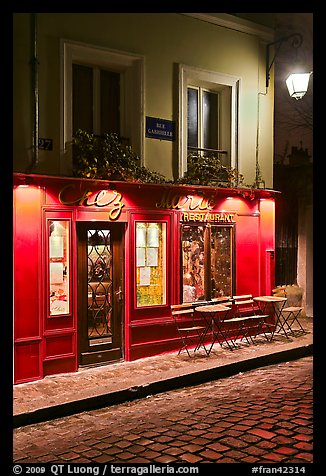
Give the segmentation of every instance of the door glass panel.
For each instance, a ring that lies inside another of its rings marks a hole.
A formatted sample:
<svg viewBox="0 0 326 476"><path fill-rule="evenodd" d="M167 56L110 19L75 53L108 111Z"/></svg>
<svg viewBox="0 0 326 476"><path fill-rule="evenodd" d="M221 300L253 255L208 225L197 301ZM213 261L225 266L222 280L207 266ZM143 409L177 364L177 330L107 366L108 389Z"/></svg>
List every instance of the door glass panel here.
<svg viewBox="0 0 326 476"><path fill-rule="evenodd" d="M183 302L192 302L205 299L204 281L205 270L204 257L204 246L205 226L192 226L184 225L182 228L182 262L183 284Z"/></svg>
<svg viewBox="0 0 326 476"><path fill-rule="evenodd" d="M87 320L89 345L94 345L106 343L112 343L112 336L113 334L112 323L112 252L111 235L110 230L93 230L91 229L87 231L88 272L87 287L88 285L88 297Z"/></svg>
<svg viewBox="0 0 326 476"><path fill-rule="evenodd" d="M212 297L231 296L232 294L232 231L231 227L213 226L211 228L211 275Z"/></svg>

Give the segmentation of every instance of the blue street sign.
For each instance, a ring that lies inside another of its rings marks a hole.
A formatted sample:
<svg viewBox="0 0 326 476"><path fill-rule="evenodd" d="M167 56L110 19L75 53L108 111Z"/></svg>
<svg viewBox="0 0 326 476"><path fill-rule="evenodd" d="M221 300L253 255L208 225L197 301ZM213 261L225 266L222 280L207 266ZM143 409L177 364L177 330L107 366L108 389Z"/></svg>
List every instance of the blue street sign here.
<svg viewBox="0 0 326 476"><path fill-rule="evenodd" d="M155 118L146 116L146 137L163 140L168 140L172 141L175 140L175 121L171 121L163 119Z"/></svg>

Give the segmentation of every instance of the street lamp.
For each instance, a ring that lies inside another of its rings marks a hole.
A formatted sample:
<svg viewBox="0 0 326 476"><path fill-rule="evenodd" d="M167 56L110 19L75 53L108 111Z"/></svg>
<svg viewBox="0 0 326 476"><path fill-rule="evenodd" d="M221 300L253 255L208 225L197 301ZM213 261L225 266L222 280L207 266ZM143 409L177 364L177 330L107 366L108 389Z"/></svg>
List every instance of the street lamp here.
<svg viewBox="0 0 326 476"><path fill-rule="evenodd" d="M292 73L294 74L290 74L286 80L286 83L290 96L296 99L300 99L304 96L307 91L309 82L309 80L311 73Z"/></svg>
<svg viewBox="0 0 326 476"><path fill-rule="evenodd" d="M298 49L301 45L303 41L302 35L299 33L293 33L293 34L283 37L279 39L274 42L267 44L266 49L266 86L268 89L270 76L270 71L274 62L278 52L283 43L287 41L292 38L292 47ZM311 73L302 73L294 73L290 74L286 80L286 83L290 96L296 99L300 99L304 96L307 91L310 77ZM270 48L275 45L277 48L270 63Z"/></svg>

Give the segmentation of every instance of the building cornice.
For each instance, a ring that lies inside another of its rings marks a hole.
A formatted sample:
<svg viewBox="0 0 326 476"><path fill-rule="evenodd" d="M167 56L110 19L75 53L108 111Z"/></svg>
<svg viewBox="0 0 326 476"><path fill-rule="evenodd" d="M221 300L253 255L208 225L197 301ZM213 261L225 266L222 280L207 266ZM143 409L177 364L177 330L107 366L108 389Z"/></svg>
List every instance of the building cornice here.
<svg viewBox="0 0 326 476"><path fill-rule="evenodd" d="M221 13L181 13L182 15L186 15L210 23L223 27L259 37L262 41L271 42L274 40L274 30L270 28L258 24L229 14Z"/></svg>

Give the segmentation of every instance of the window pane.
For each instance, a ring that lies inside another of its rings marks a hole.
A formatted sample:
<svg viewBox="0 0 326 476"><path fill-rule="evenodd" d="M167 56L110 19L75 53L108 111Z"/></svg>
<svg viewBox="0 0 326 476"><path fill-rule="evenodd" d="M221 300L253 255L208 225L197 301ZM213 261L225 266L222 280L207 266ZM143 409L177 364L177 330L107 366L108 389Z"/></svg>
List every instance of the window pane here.
<svg viewBox="0 0 326 476"><path fill-rule="evenodd" d="M166 304L166 223L158 223L136 222L136 285L137 307L160 305Z"/></svg>
<svg viewBox="0 0 326 476"><path fill-rule="evenodd" d="M204 280L205 271L204 256L204 244L205 230L204 226L192 226L184 225L182 228L182 271L183 281L182 285L183 289L183 302L192 302L205 299Z"/></svg>
<svg viewBox="0 0 326 476"><path fill-rule="evenodd" d="M49 247L49 278L50 314L51 316L64 314L69 314L69 222L64 220L49 220L48 225Z"/></svg>
<svg viewBox="0 0 326 476"><path fill-rule="evenodd" d="M211 275L212 297L228 296L232 296L232 227L215 226L211 226L211 251L210 255L211 259Z"/></svg>
<svg viewBox="0 0 326 476"><path fill-rule="evenodd" d="M188 126L188 147L198 147L198 89L188 88L188 117L187 122Z"/></svg>
<svg viewBox="0 0 326 476"><path fill-rule="evenodd" d="M218 109L218 94L207 91L203 91L203 132L204 142L203 147L206 148L218 149L218 123L217 119Z"/></svg>
<svg viewBox="0 0 326 476"><path fill-rule="evenodd" d="M89 133L93 133L93 71L91 67L73 64L73 134L79 129L85 130Z"/></svg>
<svg viewBox="0 0 326 476"><path fill-rule="evenodd" d="M101 70L100 74L101 88L101 134L108 132L113 132L120 135L120 74L113 72Z"/></svg>

